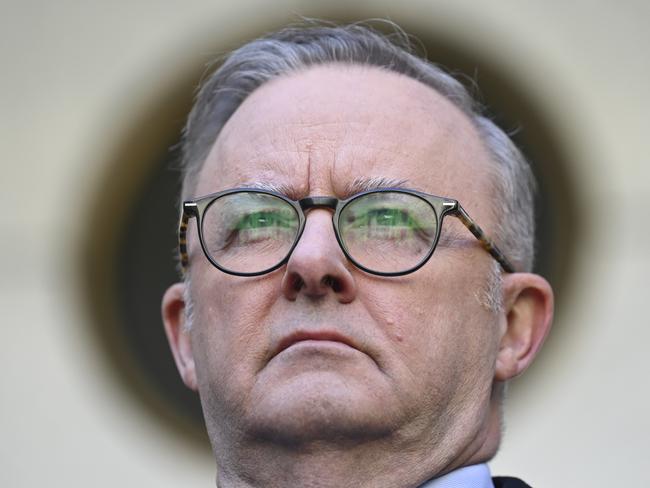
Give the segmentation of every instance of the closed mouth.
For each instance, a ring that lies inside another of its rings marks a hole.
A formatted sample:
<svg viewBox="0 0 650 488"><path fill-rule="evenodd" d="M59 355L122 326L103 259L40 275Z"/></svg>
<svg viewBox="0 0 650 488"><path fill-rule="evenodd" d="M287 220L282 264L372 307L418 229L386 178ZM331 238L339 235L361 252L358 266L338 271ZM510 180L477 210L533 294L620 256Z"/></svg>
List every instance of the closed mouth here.
<svg viewBox="0 0 650 488"><path fill-rule="evenodd" d="M289 335L281 340L273 354L274 357L283 351L297 343L305 341L324 341L341 343L355 349L359 349L349 338L335 331L298 331Z"/></svg>

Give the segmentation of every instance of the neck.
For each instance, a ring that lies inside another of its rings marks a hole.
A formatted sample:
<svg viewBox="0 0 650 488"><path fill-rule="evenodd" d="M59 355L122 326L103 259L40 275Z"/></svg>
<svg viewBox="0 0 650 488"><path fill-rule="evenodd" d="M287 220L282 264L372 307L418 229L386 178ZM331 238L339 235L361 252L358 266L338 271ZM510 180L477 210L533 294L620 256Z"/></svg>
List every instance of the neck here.
<svg viewBox="0 0 650 488"><path fill-rule="evenodd" d="M430 466L426 466L427 460L422 459L420 464L416 462L417 452L407 451L398 456L393 453L387 455L386 449L380 448L381 442L367 443L355 446L337 446L326 443L316 443L288 448L284 446L258 446L247 452L242 452L235 466L219 465L217 484L220 488L243 487L336 487L346 486L373 487L416 486L427 479Z"/></svg>
<svg viewBox="0 0 650 488"><path fill-rule="evenodd" d="M456 432L447 432L448 435L438 441L419 443L393 437L354 444L337 441L315 441L289 445L283 445L269 441L230 444L228 448L216 450L218 465L217 486L221 488L286 487L336 487L347 486L370 487L416 487L430 479L445 474L461 467L488 461L496 453L500 429L498 425L500 414L490 411L488 421L468 438L459 438Z"/></svg>

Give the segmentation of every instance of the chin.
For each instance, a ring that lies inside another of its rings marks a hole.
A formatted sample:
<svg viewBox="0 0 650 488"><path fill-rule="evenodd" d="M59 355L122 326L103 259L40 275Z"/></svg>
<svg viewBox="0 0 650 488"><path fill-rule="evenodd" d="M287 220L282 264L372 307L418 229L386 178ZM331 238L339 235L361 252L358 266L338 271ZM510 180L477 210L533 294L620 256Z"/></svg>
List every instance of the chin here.
<svg viewBox="0 0 650 488"><path fill-rule="evenodd" d="M354 381L333 373L318 372L318 374L308 373L285 382L281 385L273 385L253 395L249 413L243 423L246 437L262 442L269 442L288 447L299 446L303 448L311 443L358 443L390 436L397 428L399 415L391 412L386 397L375 392L367 385L361 385Z"/></svg>

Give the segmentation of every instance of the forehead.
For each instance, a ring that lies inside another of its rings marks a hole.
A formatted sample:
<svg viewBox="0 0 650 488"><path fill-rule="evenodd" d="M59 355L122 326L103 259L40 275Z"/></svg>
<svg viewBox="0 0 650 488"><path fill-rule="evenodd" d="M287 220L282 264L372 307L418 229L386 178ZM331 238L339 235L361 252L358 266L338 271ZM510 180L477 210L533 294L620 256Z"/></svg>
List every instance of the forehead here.
<svg viewBox="0 0 650 488"><path fill-rule="evenodd" d="M434 90L411 78L377 68L351 65L329 65L316 67L274 79L258 89L246 99L224 127L212 149L200 174L196 195L257 183L289 188L296 198L319 194L332 194L340 197L354 180L365 178L406 181L406 186L464 201L477 200L487 189L488 167L486 153L473 125L464 114Z"/></svg>

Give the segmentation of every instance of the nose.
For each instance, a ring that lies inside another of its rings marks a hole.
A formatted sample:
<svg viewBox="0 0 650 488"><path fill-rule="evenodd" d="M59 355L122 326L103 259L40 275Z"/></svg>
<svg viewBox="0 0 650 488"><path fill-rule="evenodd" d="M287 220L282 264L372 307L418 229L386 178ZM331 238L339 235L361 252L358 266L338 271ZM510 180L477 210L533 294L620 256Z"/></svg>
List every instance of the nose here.
<svg viewBox="0 0 650 488"><path fill-rule="evenodd" d="M324 297L330 293L341 303L350 303L356 296L356 282L349 268L349 264L338 243L333 230L331 212L324 209L313 209L308 214L302 236L293 251L287 263L282 282L282 291L286 298L293 301L301 294L313 299Z"/></svg>

